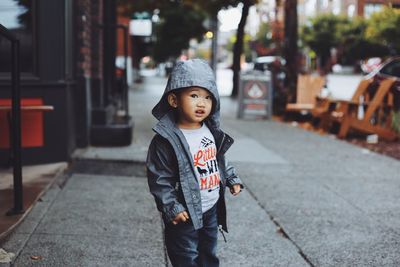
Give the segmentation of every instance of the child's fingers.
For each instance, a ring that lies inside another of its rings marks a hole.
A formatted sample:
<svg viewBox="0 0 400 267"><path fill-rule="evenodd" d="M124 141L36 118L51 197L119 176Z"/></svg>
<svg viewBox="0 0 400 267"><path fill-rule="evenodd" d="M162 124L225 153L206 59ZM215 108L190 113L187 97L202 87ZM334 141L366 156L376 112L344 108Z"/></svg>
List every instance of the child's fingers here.
<svg viewBox="0 0 400 267"><path fill-rule="evenodd" d="M238 195L241 191L240 185L235 185L231 188L230 189L231 194L235 196Z"/></svg>
<svg viewBox="0 0 400 267"><path fill-rule="evenodd" d="M185 211L184 210L183 215L186 220L189 220L189 216L187 212Z"/></svg>
<svg viewBox="0 0 400 267"><path fill-rule="evenodd" d="M180 213L179 213L172 222L175 226L176 225L180 222L187 222L185 221L189 220L189 216L187 212L185 211Z"/></svg>
<svg viewBox="0 0 400 267"><path fill-rule="evenodd" d="M188 214L186 212L182 212L180 215L180 219L182 222L186 222L189 218Z"/></svg>

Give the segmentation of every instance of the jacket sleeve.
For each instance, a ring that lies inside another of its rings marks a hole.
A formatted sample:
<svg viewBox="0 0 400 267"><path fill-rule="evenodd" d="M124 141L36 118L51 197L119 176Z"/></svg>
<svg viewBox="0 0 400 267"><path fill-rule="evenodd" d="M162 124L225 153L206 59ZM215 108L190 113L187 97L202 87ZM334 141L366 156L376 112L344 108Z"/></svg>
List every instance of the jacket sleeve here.
<svg viewBox="0 0 400 267"><path fill-rule="evenodd" d="M226 185L230 188L234 185L238 183L243 190L244 187L241 180L237 175L235 169L232 165L230 165L228 161L224 156L225 165L225 169Z"/></svg>
<svg viewBox="0 0 400 267"><path fill-rule="evenodd" d="M158 209L163 215L164 220L168 223L172 221L178 213L185 211L184 207L178 200L178 193L176 189L177 182L179 181L178 168L176 156L169 142L157 134L153 139L149 147L146 164L147 168L147 175L149 188L151 193L154 197Z"/></svg>

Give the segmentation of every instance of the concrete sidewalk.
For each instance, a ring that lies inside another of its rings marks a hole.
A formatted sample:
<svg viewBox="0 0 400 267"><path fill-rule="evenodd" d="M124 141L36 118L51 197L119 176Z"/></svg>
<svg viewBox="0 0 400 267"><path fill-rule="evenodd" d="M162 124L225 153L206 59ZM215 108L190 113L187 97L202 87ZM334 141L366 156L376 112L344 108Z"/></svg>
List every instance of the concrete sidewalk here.
<svg viewBox="0 0 400 267"><path fill-rule="evenodd" d="M245 184L246 190L238 197L227 196L229 233L227 244L220 240L219 251L222 266L400 266L400 215L399 190L400 186L399 161L364 150L327 136L322 136L283 124L271 121L236 120L236 103L229 98L223 98L222 102L223 128L237 140L228 154ZM134 117L135 124L133 145L125 148L93 148L76 152L77 164L46 193L25 220L1 247L17 255L15 266L168 266L163 246L162 224L152 198L148 192L143 165L147 147L153 135L151 129L155 122L149 112L162 94L166 81L163 77L147 77L145 82L131 91L131 113Z"/></svg>

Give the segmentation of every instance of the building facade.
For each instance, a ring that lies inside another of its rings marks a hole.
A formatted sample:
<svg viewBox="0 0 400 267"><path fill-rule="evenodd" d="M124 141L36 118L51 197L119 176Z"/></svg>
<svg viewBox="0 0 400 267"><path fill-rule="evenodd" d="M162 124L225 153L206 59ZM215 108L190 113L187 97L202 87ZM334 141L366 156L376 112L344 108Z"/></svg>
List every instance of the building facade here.
<svg viewBox="0 0 400 267"><path fill-rule="evenodd" d="M2 0L0 6L0 23L12 32L20 41L21 61L21 93L22 103L39 103L53 107L53 111L36 113L22 112L22 147L23 163L28 164L68 161L76 148L83 148L92 145L123 145L131 143L132 125L129 119L123 120L122 125L115 125L115 118L118 110L115 74L116 26L116 0L38 0L24 1ZM10 98L10 71L11 65L10 46L4 38L0 37L0 103ZM3 134L8 131L4 113L0 118L0 139L6 145L0 146L0 163L7 164L10 157L10 151L7 146L8 135ZM114 138L121 133L124 135L116 144ZM43 142L35 142L36 139Z"/></svg>

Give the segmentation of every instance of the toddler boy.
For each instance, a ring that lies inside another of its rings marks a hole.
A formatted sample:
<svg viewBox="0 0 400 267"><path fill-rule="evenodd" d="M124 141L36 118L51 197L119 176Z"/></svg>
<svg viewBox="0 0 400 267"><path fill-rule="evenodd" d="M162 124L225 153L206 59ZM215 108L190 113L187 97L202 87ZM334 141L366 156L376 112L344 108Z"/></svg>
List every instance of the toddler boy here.
<svg viewBox="0 0 400 267"><path fill-rule="evenodd" d="M158 210L162 213L165 226L165 238L168 255L173 266L205 266L210 267L219 265L219 260L216 254L218 229L219 224L227 233L225 200L223 196L227 185L233 195L238 195L243 187L241 181L236 175L233 167L229 165L225 159L225 153L233 142L232 138L222 131L219 126L220 102L213 71L205 61L198 59L194 59L177 63L170 76L164 93L159 102L153 109L152 113L159 121L153 129L156 133L150 145L147 160L147 172L149 188L156 201Z"/></svg>

